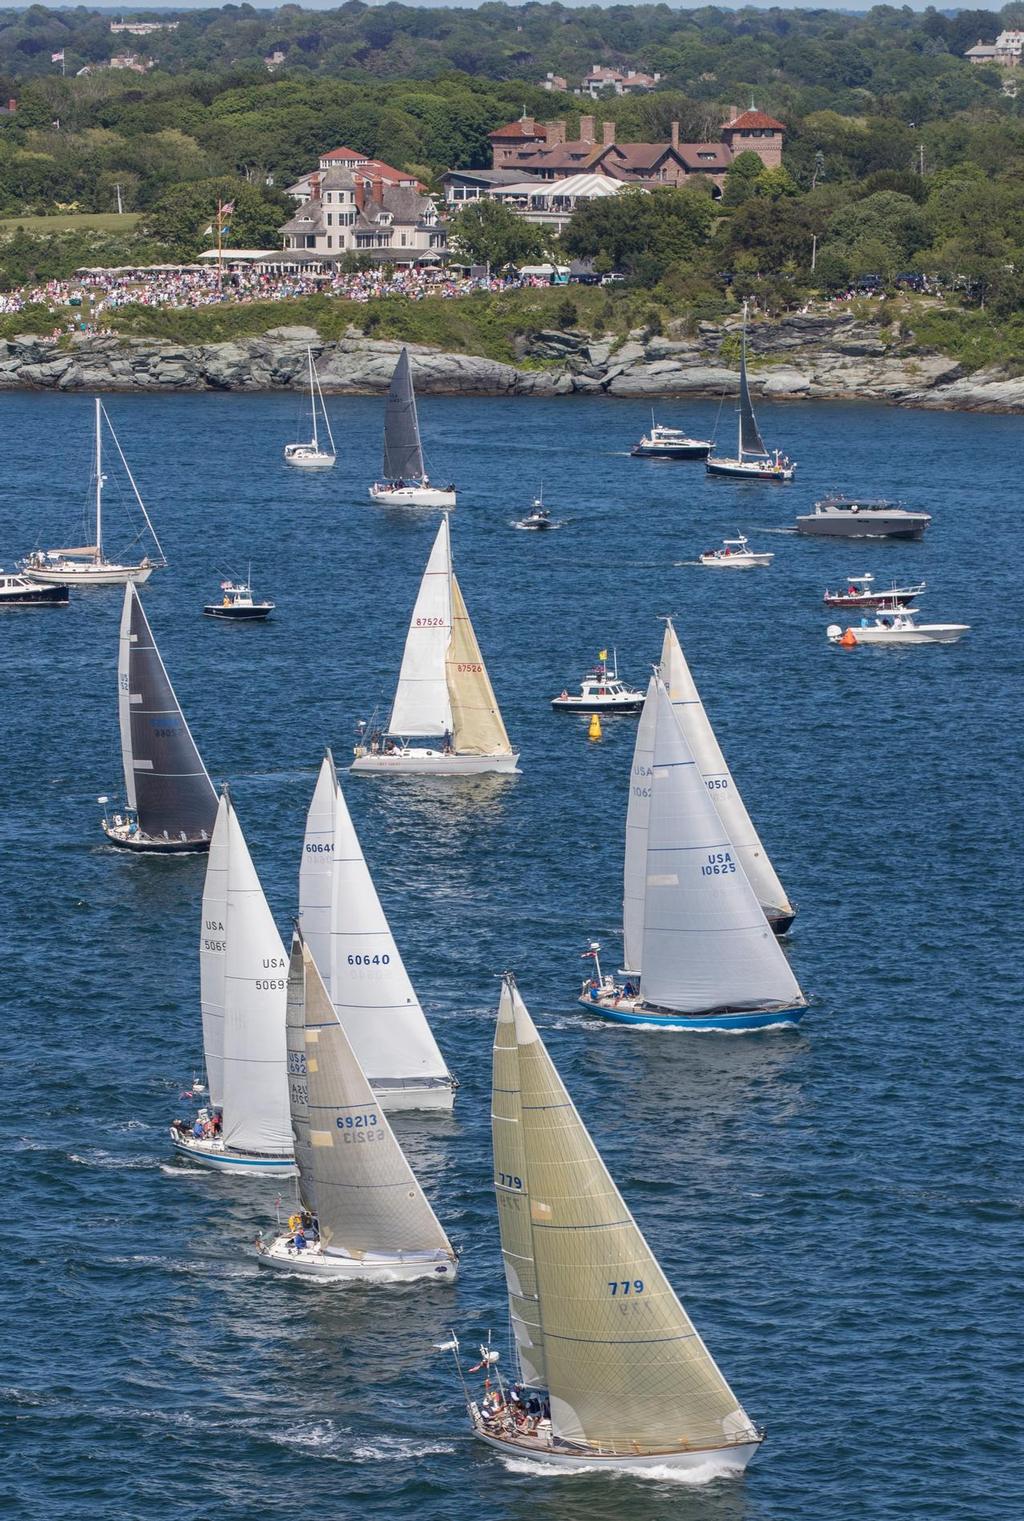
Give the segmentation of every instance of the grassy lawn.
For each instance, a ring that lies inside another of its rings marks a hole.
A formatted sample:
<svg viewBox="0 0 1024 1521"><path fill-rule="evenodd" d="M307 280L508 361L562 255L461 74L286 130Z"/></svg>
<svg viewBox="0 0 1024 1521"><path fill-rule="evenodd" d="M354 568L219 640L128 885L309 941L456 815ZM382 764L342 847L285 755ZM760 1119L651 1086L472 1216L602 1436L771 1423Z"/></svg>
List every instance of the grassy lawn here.
<svg viewBox="0 0 1024 1521"><path fill-rule="evenodd" d="M140 219L140 213L108 214L58 214L43 216L20 216L0 218L0 237L10 234L20 227L34 235L74 231L92 231L110 233L131 233Z"/></svg>

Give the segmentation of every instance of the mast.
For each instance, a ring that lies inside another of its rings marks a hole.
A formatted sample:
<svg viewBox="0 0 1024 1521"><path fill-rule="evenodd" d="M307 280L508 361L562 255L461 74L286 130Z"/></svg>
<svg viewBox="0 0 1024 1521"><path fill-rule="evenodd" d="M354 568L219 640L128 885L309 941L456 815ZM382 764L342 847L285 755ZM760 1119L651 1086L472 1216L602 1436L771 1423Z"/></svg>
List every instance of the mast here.
<svg viewBox="0 0 1024 1521"><path fill-rule="evenodd" d="M737 458L741 463L743 459L743 412L747 387L746 372L746 338L747 304L744 300L742 318L740 381L740 401L738 411L738 449Z"/></svg>
<svg viewBox="0 0 1024 1521"><path fill-rule="evenodd" d="M102 563L102 488L103 484L102 467L101 418L101 402L98 396L95 400L95 506L96 528L95 540L96 544L95 559L96 564Z"/></svg>
<svg viewBox="0 0 1024 1521"><path fill-rule="evenodd" d="M319 452L319 448L317 424L317 405L314 381L314 371L312 349L308 346L307 351L308 359L310 392L312 419L312 441L315 452Z"/></svg>

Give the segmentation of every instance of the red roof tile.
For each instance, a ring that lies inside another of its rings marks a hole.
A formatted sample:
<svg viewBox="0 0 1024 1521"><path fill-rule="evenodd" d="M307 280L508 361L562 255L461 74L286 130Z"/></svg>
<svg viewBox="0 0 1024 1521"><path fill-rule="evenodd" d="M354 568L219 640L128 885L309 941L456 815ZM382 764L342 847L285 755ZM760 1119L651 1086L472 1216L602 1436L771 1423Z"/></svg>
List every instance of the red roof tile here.
<svg viewBox="0 0 1024 1521"><path fill-rule="evenodd" d="M521 120L516 120L489 133L488 138L493 139L507 139L522 138L533 139L540 136L532 125L527 125Z"/></svg>
<svg viewBox="0 0 1024 1521"><path fill-rule="evenodd" d="M734 129L773 129L785 132L785 125L760 110L751 109L744 112L725 124L725 130Z"/></svg>

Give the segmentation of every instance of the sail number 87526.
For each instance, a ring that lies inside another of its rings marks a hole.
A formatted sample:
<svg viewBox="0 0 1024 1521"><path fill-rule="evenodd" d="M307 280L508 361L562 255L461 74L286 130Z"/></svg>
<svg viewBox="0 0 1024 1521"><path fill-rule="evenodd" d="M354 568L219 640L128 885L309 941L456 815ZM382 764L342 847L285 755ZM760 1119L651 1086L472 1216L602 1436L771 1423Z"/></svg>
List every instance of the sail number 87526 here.
<svg viewBox="0 0 1024 1521"><path fill-rule="evenodd" d="M644 1281L638 1279L612 1282L608 1284L610 1295L614 1297L643 1294L645 1287Z"/></svg>

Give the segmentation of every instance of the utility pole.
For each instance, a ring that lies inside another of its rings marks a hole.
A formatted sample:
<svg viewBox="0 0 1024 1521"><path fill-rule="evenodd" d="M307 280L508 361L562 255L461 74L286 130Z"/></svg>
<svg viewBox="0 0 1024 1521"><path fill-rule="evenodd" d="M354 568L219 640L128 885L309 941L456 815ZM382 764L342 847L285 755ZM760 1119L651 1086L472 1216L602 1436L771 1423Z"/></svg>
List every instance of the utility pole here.
<svg viewBox="0 0 1024 1521"><path fill-rule="evenodd" d="M812 243L811 272L814 273L816 266L817 235L812 235Z"/></svg>
<svg viewBox="0 0 1024 1521"><path fill-rule="evenodd" d="M121 185L118 182L115 186L117 201L117 215L123 215L122 189Z"/></svg>
<svg viewBox="0 0 1024 1521"><path fill-rule="evenodd" d="M921 142L918 149L918 173L923 178L925 173L924 146Z"/></svg>

